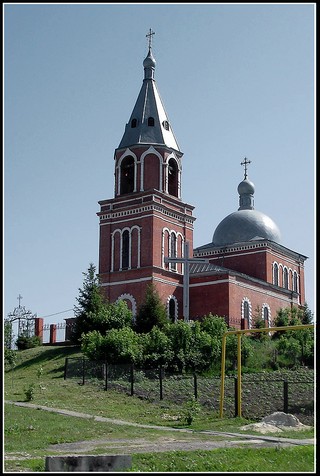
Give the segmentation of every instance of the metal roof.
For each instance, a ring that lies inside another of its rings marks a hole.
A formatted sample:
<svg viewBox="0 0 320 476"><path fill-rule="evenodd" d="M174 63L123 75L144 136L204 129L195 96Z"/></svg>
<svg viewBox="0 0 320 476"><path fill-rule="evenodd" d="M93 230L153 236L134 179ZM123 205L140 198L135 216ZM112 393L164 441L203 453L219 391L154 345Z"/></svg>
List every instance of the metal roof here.
<svg viewBox="0 0 320 476"><path fill-rule="evenodd" d="M155 82L154 77L155 63L150 46L148 54L143 63L144 69L144 78L142 86L133 110L129 120L125 127L125 131L118 148L124 148L139 144L162 145L180 151L178 144L176 140L169 120Z"/></svg>

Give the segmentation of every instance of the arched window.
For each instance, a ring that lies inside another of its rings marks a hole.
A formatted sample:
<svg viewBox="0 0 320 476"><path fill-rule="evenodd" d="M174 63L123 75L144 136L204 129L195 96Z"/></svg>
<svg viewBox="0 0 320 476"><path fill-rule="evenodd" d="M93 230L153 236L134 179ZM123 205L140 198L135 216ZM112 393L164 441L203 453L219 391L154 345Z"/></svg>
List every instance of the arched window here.
<svg viewBox="0 0 320 476"><path fill-rule="evenodd" d="M136 128L137 126L137 119L133 118L135 119L132 119L131 124L131 128Z"/></svg>
<svg viewBox="0 0 320 476"><path fill-rule="evenodd" d="M278 266L275 262L274 264L273 273L273 284L277 286L278 286Z"/></svg>
<svg viewBox="0 0 320 476"><path fill-rule="evenodd" d="M294 292L298 292L298 277L296 271L294 271L293 278L293 290Z"/></svg>
<svg viewBox="0 0 320 476"><path fill-rule="evenodd" d="M172 297L169 302L169 317L170 321L175 322L176 318L176 303L174 299Z"/></svg>
<svg viewBox="0 0 320 476"><path fill-rule="evenodd" d="M178 168L176 162L172 157L169 161L168 168L168 192L169 194L177 197L178 195Z"/></svg>
<svg viewBox="0 0 320 476"><path fill-rule="evenodd" d="M244 298L242 301L241 308L241 328L243 329L247 329L251 328L251 304L248 298Z"/></svg>
<svg viewBox="0 0 320 476"><path fill-rule="evenodd" d="M283 273L283 287L287 289L289 288L288 279L288 269L286 268L284 268Z"/></svg>
<svg viewBox="0 0 320 476"><path fill-rule="evenodd" d="M175 233L171 233L170 238L170 256L171 258L175 258L176 256L176 237ZM178 270L177 269L177 264L175 263L170 263L170 269L174 271Z"/></svg>
<svg viewBox="0 0 320 476"><path fill-rule="evenodd" d="M149 117L148 120L148 126L154 126L154 124L155 122L153 117Z"/></svg>
<svg viewBox="0 0 320 476"><path fill-rule="evenodd" d="M247 324L247 328L249 328L249 305L248 301L244 301L244 306L243 310L244 320L245 320Z"/></svg>
<svg viewBox="0 0 320 476"><path fill-rule="evenodd" d="M124 158L122 162L121 163L121 173L120 171L121 176L120 181L121 179L120 186L120 194L132 193L134 190L134 176L135 172L134 167L134 161L133 157L129 156L125 158Z"/></svg>
<svg viewBox="0 0 320 476"><path fill-rule="evenodd" d="M269 327L269 311L268 307L265 306L263 310L263 318L265 325L265 327Z"/></svg>
<svg viewBox="0 0 320 476"><path fill-rule="evenodd" d="M128 269L129 267L129 231L127 230L125 230L122 235L122 269Z"/></svg>

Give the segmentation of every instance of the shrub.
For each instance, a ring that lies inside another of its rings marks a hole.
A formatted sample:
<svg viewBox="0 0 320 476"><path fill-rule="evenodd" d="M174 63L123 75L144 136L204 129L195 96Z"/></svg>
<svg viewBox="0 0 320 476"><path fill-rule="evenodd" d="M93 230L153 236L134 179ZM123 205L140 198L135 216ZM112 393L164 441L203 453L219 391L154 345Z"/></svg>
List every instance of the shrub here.
<svg viewBox="0 0 320 476"><path fill-rule="evenodd" d="M23 335L19 336L16 342L16 347L17 345L18 350L23 350L33 348L41 345L41 340L39 336L32 336L30 337L26 335Z"/></svg>

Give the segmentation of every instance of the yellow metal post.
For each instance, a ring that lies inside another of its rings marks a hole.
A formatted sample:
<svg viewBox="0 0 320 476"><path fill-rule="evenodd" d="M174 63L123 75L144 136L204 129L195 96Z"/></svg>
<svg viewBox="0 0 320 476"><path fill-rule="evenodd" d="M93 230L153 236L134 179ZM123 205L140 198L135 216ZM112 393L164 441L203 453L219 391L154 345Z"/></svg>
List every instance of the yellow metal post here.
<svg viewBox="0 0 320 476"><path fill-rule="evenodd" d="M224 333L222 339L222 348L221 367L221 381L220 400L220 418L222 418L223 414L223 408L224 394L224 390L225 370L225 366L226 346L226 341L227 333Z"/></svg>
<svg viewBox="0 0 320 476"><path fill-rule="evenodd" d="M312 324L308 324L306 325L299 325L275 327L271 327L256 329L250 329L229 331L225 332L222 337L221 377L220 402L220 418L222 418L223 414L224 393L225 373L226 347L226 341L227 335L236 334L238 335L238 347L237 351L238 359L238 388L237 392L238 398L238 416L241 416L242 413L241 408L241 334L245 333L266 332L282 331L293 330L298 330L316 327Z"/></svg>
<svg viewBox="0 0 320 476"><path fill-rule="evenodd" d="M241 412L242 414L241 407L241 334L239 331L237 334L237 343L238 349L237 356L238 354L237 371L238 378L237 387L237 392L238 406L237 411L238 417L241 417Z"/></svg>

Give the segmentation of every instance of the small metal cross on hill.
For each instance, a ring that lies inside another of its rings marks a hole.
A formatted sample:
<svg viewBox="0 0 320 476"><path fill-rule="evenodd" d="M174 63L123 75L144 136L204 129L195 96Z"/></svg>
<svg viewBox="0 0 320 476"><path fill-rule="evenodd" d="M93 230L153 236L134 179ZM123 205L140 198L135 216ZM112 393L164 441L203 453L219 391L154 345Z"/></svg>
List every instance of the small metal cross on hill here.
<svg viewBox="0 0 320 476"><path fill-rule="evenodd" d="M183 314L185 322L189 322L189 268L190 264L195 263L204 262L208 263L209 261L208 259L198 258L189 258L189 243L185 241L184 246L184 256L180 258L172 257L165 257L164 260L165 263L181 263L184 265L183 268Z"/></svg>
<svg viewBox="0 0 320 476"><path fill-rule="evenodd" d="M148 38L149 48L150 49L151 49L152 43L152 37L155 33L155 31L154 33L150 27L149 32L146 36Z"/></svg>
<svg viewBox="0 0 320 476"><path fill-rule="evenodd" d="M242 164L240 165L244 165L245 174L244 175L245 180L247 177L247 165L251 163L251 160L249 160L245 157L244 161L240 163Z"/></svg>

